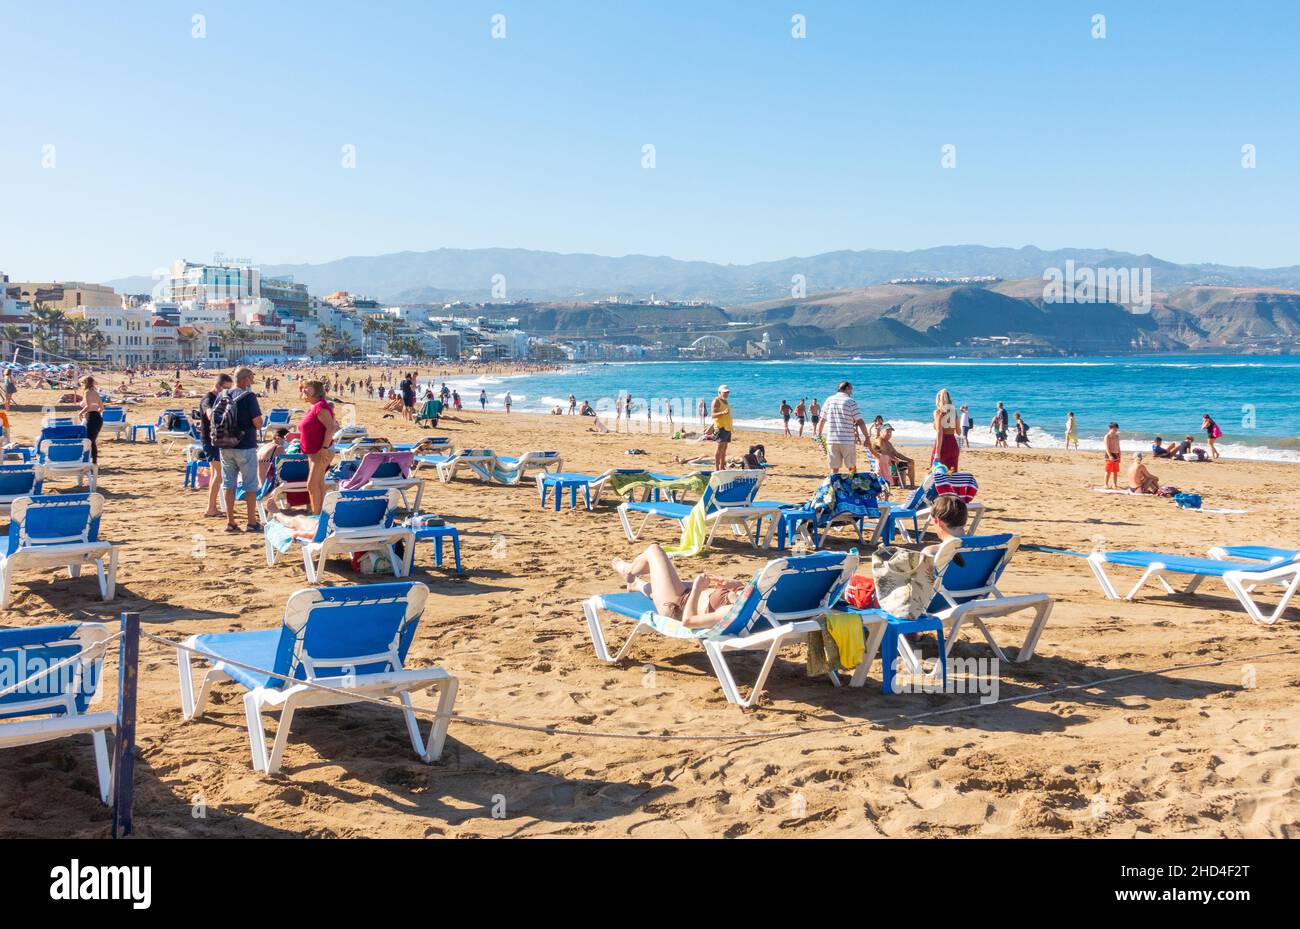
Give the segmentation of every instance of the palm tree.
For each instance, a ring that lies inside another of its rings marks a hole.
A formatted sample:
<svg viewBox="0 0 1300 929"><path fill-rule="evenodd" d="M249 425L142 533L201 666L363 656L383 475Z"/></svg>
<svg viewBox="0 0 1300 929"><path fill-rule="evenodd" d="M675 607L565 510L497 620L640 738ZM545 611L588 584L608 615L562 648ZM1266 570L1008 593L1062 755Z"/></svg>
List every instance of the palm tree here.
<svg viewBox="0 0 1300 929"><path fill-rule="evenodd" d="M323 324L319 327L318 336L319 351L323 357L332 357L334 351L338 341L339 331L330 325Z"/></svg>
<svg viewBox="0 0 1300 929"><path fill-rule="evenodd" d="M20 341L23 337L23 333L21 328L14 324L6 324L1 331L7 345L5 354L8 356L16 349L20 346Z"/></svg>
<svg viewBox="0 0 1300 929"><path fill-rule="evenodd" d="M191 362L194 360L194 348L200 337L197 331L191 328L185 327L180 327L177 331L177 339L181 360L187 360Z"/></svg>
<svg viewBox="0 0 1300 929"><path fill-rule="evenodd" d="M368 339L369 351L373 353L374 343L373 335L381 329L382 321L373 316L367 316L362 323L363 335Z"/></svg>
<svg viewBox="0 0 1300 929"><path fill-rule="evenodd" d="M237 349L237 356L243 356L249 335L248 330L237 321L232 320L227 328L221 334L224 347L228 349L231 344L235 345ZM232 362L234 359L228 358Z"/></svg>
<svg viewBox="0 0 1300 929"><path fill-rule="evenodd" d="M90 334L87 340L87 344L88 350L92 357L97 359L102 349L111 343L108 337L97 329L94 329Z"/></svg>

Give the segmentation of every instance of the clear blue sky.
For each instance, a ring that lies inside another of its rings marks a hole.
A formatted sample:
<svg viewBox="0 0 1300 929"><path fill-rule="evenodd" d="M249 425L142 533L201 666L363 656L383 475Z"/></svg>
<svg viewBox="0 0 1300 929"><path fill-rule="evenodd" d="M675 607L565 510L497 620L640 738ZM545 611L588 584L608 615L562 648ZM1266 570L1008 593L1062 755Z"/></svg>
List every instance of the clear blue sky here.
<svg viewBox="0 0 1300 929"><path fill-rule="evenodd" d="M1300 263L1300 3L1278 2L872 2L817 0L494 0L490 2L135 2L124 4L0 0L0 269L18 278L108 279L215 252L277 264L429 248L505 246L618 255L636 253L740 263L841 249L912 248L959 243L1117 248L1168 258L1266 266ZM807 15L807 39L790 38L793 13ZM1241 146L1257 145L1258 168L1242 170ZM491 38L491 16L507 16L507 39ZM1106 39L1091 38L1093 13L1106 14ZM206 15L207 38L191 38L193 13ZM657 168L641 168L642 145L656 145ZM944 144L957 147L957 168L939 166ZM357 168L340 167L343 145L356 145ZM54 145L55 168L41 167L45 145Z"/></svg>

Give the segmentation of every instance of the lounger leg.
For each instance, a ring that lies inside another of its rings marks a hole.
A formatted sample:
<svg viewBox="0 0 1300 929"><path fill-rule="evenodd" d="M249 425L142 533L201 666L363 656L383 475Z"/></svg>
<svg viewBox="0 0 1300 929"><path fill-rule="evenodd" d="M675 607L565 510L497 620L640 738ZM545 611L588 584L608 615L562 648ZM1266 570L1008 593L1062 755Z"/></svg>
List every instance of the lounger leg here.
<svg viewBox="0 0 1300 929"><path fill-rule="evenodd" d="M723 649L717 642L702 642L727 700L743 709L752 707L761 697L766 680L772 668L778 651L788 636L781 635L772 641L766 653L763 664L747 699L741 697L739 687L728 663Z"/></svg>
<svg viewBox="0 0 1300 929"><path fill-rule="evenodd" d="M245 711L252 758L252 765L255 771L267 773L267 760L265 742L265 732L261 716L259 700L257 691L251 691L244 696Z"/></svg>
<svg viewBox="0 0 1300 929"><path fill-rule="evenodd" d="M1009 663L1009 661L1000 647L999 647L983 619L977 616L973 619L990 647L994 652L1000 662L1005 663Z"/></svg>
<svg viewBox="0 0 1300 929"><path fill-rule="evenodd" d="M1121 599L1113 584L1105 572L1104 567L1104 559L1101 553L1095 553L1088 557L1087 561L1106 597L1114 600Z"/></svg>
<svg viewBox="0 0 1300 929"><path fill-rule="evenodd" d="M881 645L888 627L888 622L882 619L863 622L867 628L867 634L862 661L855 670L850 682L850 687L860 688L864 685L868 674L876 658L880 654Z"/></svg>
<svg viewBox="0 0 1300 929"><path fill-rule="evenodd" d="M118 551L114 546L110 551L107 557L107 567L102 558L97 561L97 568L103 601L111 601L115 595Z"/></svg>
<svg viewBox="0 0 1300 929"><path fill-rule="evenodd" d="M292 698L284 704L277 726L277 730L271 754L265 770L269 774L273 774L279 771L284 751L287 745L292 720L294 713L294 704Z"/></svg>
<svg viewBox="0 0 1300 929"><path fill-rule="evenodd" d="M627 511L623 505L618 508L619 518L627 538L631 542L636 542L636 535L632 529Z"/></svg>
<svg viewBox="0 0 1300 929"><path fill-rule="evenodd" d="M1283 593L1276 607L1266 615L1251 598L1251 591L1259 585L1257 576L1253 576L1249 573L1235 572L1226 572L1223 577L1225 584L1237 598L1253 621L1260 624L1272 625L1282 616L1300 585L1300 569L1296 569L1289 582L1285 584ZM1247 587L1246 580L1253 577L1256 583ZM1278 583L1285 583L1279 579Z"/></svg>
<svg viewBox="0 0 1300 929"><path fill-rule="evenodd" d="M1034 620L1017 656L1016 662L1024 662L1029 660L1034 654L1039 638L1049 619L1052 610L1053 602L1050 598L1036 607Z"/></svg>
<svg viewBox="0 0 1300 929"><path fill-rule="evenodd" d="M435 685L439 692L439 699L435 720L431 728L427 742L421 742L415 716L408 711L408 725L411 731L413 745L421 759L427 763L437 762L442 755L458 689L458 678L449 675L445 680ZM403 702L410 708L409 693L402 693Z"/></svg>
<svg viewBox="0 0 1300 929"><path fill-rule="evenodd" d="M583 602L583 609L598 660L608 663L612 663L599 617L599 603L598 598L591 598Z"/></svg>
<svg viewBox="0 0 1300 929"><path fill-rule="evenodd" d="M10 605L10 591L12 578L11 576L12 572L9 560L5 559L0 565L0 609L8 609Z"/></svg>
<svg viewBox="0 0 1300 929"><path fill-rule="evenodd" d="M1163 570L1164 565L1152 564L1148 566L1134 586L1124 598L1126 600L1133 600L1138 592L1146 583L1153 576L1157 577L1169 592L1173 594L1173 591L1160 575L1160 571Z"/></svg>
<svg viewBox="0 0 1300 929"><path fill-rule="evenodd" d="M107 805L109 801L111 778L111 771L107 749L106 738L104 730L96 730L92 734L93 747L96 763L98 784L101 801Z"/></svg>
<svg viewBox="0 0 1300 929"><path fill-rule="evenodd" d="M718 651L715 644L710 642L704 642L703 644L712 667L728 702L743 707L743 703L731 671L724 658Z"/></svg>

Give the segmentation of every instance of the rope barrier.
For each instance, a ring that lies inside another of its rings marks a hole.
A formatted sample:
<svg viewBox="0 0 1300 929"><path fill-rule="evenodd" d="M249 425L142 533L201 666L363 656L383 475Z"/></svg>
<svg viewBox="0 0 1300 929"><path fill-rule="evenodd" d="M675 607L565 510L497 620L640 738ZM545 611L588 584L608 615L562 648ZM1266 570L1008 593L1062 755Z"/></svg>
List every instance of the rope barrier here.
<svg viewBox="0 0 1300 929"><path fill-rule="evenodd" d="M897 714L883 718L857 720L843 724L809 729L779 730L768 732L687 735L674 733L601 732L541 724L531 724L451 713L448 718L460 723L531 732L552 736L664 742L710 742L727 743L778 740L825 733L858 730L873 726L910 721L1045 698L1059 694L1172 672L1300 654L1300 647L1255 655L1210 660L1124 674L1076 684L1065 684L991 701L908 714ZM405 712L408 708L403 705L306 680L297 679L209 653L142 630L141 636L158 644L192 653L201 657L306 688L343 696L352 701L376 705ZM410 711L435 721L441 715L425 707L411 707Z"/></svg>

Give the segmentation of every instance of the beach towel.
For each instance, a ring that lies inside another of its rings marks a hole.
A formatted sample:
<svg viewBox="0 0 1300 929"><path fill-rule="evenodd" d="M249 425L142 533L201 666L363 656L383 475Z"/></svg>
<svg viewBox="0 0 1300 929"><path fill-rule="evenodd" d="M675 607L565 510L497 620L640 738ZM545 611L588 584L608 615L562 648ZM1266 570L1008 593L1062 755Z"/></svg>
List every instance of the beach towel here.
<svg viewBox="0 0 1300 929"><path fill-rule="evenodd" d="M609 479L609 486L620 496L629 496L635 489L643 487L652 487L669 494L680 492L692 493L698 496L702 496L707 485L708 477L706 472L693 472L683 477L654 477L648 471L630 472L625 471L612 474Z"/></svg>
<svg viewBox="0 0 1300 929"><path fill-rule="evenodd" d="M699 555L704 549L706 539L708 534L705 513L705 505L703 500L695 504L683 524L682 532L677 546L666 548L665 553L669 558L692 557Z"/></svg>
<svg viewBox="0 0 1300 929"><path fill-rule="evenodd" d="M809 635L806 660L806 671L809 676L822 676L834 671L855 669L862 661L865 654L865 637L861 617L856 614L833 610L818 622L822 629Z"/></svg>
<svg viewBox="0 0 1300 929"><path fill-rule="evenodd" d="M847 514L855 520L866 518L880 518L879 499L886 491L887 485L878 475L868 472L857 472L844 475L832 474L825 478L806 507L814 513L814 523L818 529L826 527L837 517Z"/></svg>
<svg viewBox="0 0 1300 929"><path fill-rule="evenodd" d="M978 484L973 475L968 472L950 472L946 470L928 475L923 482L925 497L932 502L942 495L955 495L964 502L968 503L975 498L978 491Z"/></svg>

